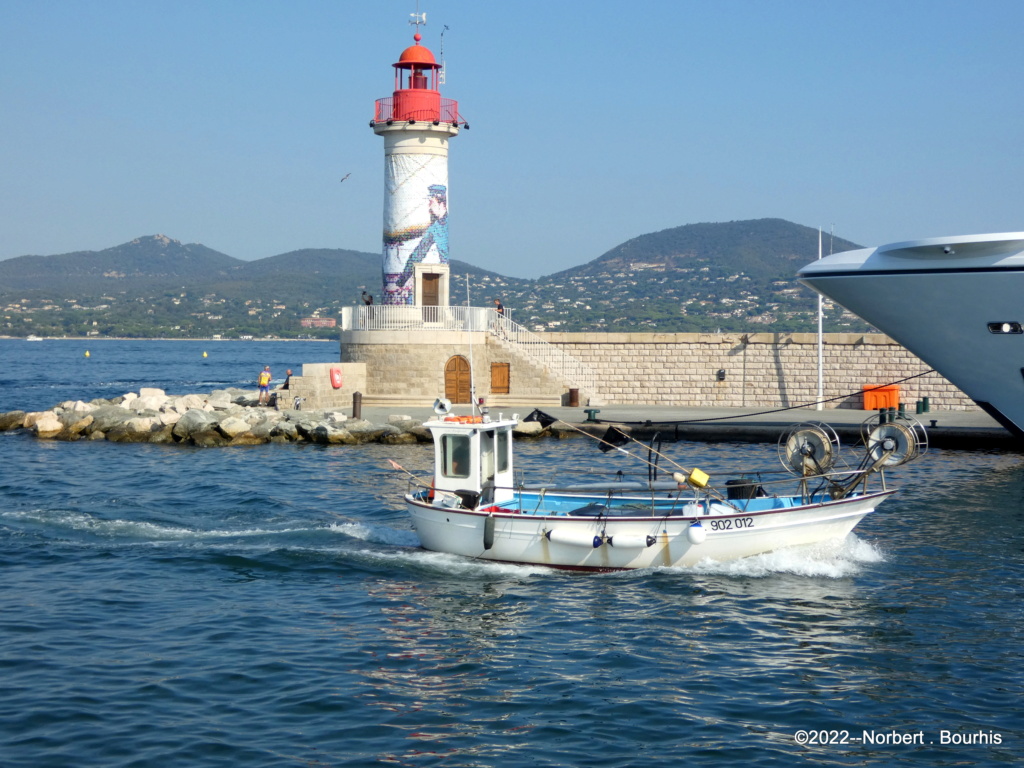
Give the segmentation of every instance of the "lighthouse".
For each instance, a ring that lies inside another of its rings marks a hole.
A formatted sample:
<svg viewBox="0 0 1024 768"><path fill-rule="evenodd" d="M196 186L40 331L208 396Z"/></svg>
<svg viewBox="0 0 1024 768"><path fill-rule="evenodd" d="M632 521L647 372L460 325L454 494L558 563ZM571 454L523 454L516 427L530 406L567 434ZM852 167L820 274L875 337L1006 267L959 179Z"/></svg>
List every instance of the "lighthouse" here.
<svg viewBox="0 0 1024 768"><path fill-rule="evenodd" d="M466 123L460 120L457 101L442 98L439 89L442 65L437 63L432 52L421 44L418 22L413 44L402 52L394 67L395 88L391 97L377 99L371 128L385 141L385 188L383 218L383 303L389 305L443 306L449 305L449 270L448 225L449 196L448 175L448 143Z"/></svg>

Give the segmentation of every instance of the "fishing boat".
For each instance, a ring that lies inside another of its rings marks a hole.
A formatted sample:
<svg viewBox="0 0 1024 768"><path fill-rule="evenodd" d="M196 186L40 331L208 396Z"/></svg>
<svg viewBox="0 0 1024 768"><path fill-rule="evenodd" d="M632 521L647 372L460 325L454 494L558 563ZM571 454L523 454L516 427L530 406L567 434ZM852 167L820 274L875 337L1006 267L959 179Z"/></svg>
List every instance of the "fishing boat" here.
<svg viewBox="0 0 1024 768"><path fill-rule="evenodd" d="M434 471L429 479L408 473L410 486L404 498L423 549L492 561L600 571L668 566L692 566L703 561L728 561L787 547L843 538L893 492L885 483L885 470L915 459L928 449L924 428L910 417L877 416L879 423L866 422L863 432L864 457L856 467L838 467L839 441L833 429L821 423L798 424L783 433L777 447L783 470L734 474L717 483L701 469L679 466L651 446L646 448L675 466L669 475L660 478L651 469L645 479L628 481L620 473L609 479L586 482L529 483L515 470L513 432L519 417L491 419L487 413L464 416L450 415L450 404L440 399L435 405L436 418L424 424L433 437ZM617 450L643 456L622 446L638 442L614 425L602 437L593 437L604 451ZM540 421L546 427L557 419L536 410L523 421Z"/></svg>

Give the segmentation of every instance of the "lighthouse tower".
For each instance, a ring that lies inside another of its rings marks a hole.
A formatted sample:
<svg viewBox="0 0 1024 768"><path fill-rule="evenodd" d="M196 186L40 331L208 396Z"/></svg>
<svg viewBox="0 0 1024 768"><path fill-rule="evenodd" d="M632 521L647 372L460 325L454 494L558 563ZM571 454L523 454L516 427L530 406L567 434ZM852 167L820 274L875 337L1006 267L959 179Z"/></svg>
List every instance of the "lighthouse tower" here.
<svg viewBox="0 0 1024 768"><path fill-rule="evenodd" d="M431 51L420 44L421 36L418 31L414 36L415 44L405 49L395 64L395 89L391 97L377 100L374 118L370 125L385 140L385 186L383 236L383 303L391 305L444 306L449 304L448 189L448 141L459 133L460 120L456 101L442 98L438 88L441 68Z"/></svg>

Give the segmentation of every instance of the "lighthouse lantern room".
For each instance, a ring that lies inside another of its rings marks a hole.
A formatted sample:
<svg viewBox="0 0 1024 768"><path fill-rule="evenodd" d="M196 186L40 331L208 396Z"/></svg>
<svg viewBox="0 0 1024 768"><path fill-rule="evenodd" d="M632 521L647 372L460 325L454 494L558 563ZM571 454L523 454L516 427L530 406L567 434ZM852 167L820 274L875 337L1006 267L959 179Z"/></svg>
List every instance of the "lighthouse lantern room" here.
<svg viewBox="0 0 1024 768"><path fill-rule="evenodd" d="M405 49L395 64L395 89L391 97L377 100L374 118L370 125L385 141L385 185L383 247L383 303L391 305L444 306L449 304L449 265L448 224L449 197L447 160L449 139L459 134L461 122L456 101L442 98L438 88L442 65L437 63L432 52L420 43L422 36L417 32L412 46Z"/></svg>

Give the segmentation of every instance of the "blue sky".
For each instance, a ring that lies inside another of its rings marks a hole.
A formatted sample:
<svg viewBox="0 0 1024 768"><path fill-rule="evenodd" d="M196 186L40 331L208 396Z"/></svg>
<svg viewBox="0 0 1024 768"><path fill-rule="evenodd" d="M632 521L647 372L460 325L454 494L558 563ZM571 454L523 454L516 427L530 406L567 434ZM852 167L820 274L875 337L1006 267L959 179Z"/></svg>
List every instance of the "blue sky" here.
<svg viewBox="0 0 1024 768"><path fill-rule="evenodd" d="M1024 230L1023 2L1016 0L787 1L703 0L612 2L420 0L428 19L423 41L439 58L444 25L445 97L456 99L471 128L452 140L450 155L451 256L504 274L532 278L590 261L631 237L685 224L776 217L828 231L865 245L945 235ZM383 141L368 127L375 99L391 95L394 60L412 40L415 0L148 0L0 0L0 257L101 249L157 232L249 260L312 246L380 251L383 192Z"/></svg>

